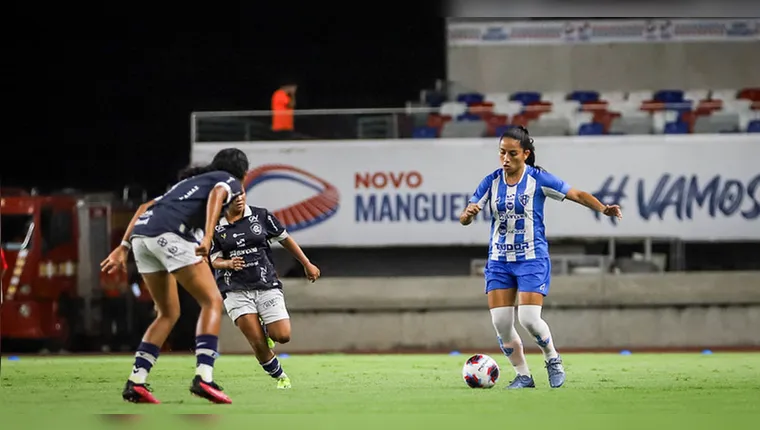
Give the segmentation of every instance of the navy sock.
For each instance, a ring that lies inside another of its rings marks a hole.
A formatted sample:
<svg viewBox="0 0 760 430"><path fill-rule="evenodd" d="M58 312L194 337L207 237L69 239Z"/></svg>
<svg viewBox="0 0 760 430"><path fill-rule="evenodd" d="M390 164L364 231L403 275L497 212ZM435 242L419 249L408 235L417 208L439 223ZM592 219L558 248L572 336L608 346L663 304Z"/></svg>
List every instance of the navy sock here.
<svg viewBox="0 0 760 430"><path fill-rule="evenodd" d="M136 383L141 384L145 383L148 374L157 360L160 350L159 346L145 342L141 342L139 345L135 354L135 359L131 375L130 375L129 379Z"/></svg>
<svg viewBox="0 0 760 430"><path fill-rule="evenodd" d="M276 356L273 359L266 363L261 364L262 367L268 374L274 378L278 378L284 373L282 368Z"/></svg>
<svg viewBox="0 0 760 430"><path fill-rule="evenodd" d="M195 352L197 361L196 368L196 374L201 376L202 379L206 382L213 382L213 369L215 361L218 356L218 337L214 335L198 335L196 338L196 348Z"/></svg>

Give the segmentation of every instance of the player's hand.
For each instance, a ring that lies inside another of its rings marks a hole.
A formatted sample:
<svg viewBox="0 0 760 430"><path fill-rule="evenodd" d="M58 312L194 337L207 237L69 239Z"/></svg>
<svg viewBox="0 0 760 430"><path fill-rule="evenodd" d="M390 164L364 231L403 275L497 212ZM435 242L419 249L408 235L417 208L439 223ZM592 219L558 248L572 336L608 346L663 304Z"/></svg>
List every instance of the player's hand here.
<svg viewBox="0 0 760 430"><path fill-rule="evenodd" d="M205 236L202 240L199 246L197 246L195 250L195 254L199 256L208 256L211 248L211 244L212 240L210 236Z"/></svg>
<svg viewBox="0 0 760 430"><path fill-rule="evenodd" d="M243 268L244 263L244 259L241 257L232 257L230 261L231 269L237 271L242 270Z"/></svg>
<svg viewBox="0 0 760 430"><path fill-rule="evenodd" d="M471 218L472 217L476 216L481 210L480 206L477 205L477 204L471 203L466 207L465 212L466 216Z"/></svg>
<svg viewBox="0 0 760 430"><path fill-rule="evenodd" d="M101 271L110 274L118 270L126 271L126 264L128 252L128 249L122 246L119 246L110 253L109 256L100 263Z"/></svg>
<svg viewBox="0 0 760 430"><path fill-rule="evenodd" d="M617 217L618 219L622 219L622 213L621 209L619 205L607 205L604 210L603 214L610 217Z"/></svg>
<svg viewBox="0 0 760 430"><path fill-rule="evenodd" d="M318 279L321 275L320 269L312 263L308 263L304 266L304 270L308 280L313 283L314 282Z"/></svg>

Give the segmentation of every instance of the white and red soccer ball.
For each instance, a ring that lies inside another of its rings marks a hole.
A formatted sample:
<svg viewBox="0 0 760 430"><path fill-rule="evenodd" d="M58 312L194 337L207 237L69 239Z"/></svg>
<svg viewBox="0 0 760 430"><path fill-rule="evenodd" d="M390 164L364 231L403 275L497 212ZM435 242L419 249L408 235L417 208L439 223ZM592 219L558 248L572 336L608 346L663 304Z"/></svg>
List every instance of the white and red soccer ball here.
<svg viewBox="0 0 760 430"><path fill-rule="evenodd" d="M500 370L496 361L490 356L483 354L476 354L467 359L463 367L462 372L465 383L471 388L490 388L494 386L498 380L500 374Z"/></svg>

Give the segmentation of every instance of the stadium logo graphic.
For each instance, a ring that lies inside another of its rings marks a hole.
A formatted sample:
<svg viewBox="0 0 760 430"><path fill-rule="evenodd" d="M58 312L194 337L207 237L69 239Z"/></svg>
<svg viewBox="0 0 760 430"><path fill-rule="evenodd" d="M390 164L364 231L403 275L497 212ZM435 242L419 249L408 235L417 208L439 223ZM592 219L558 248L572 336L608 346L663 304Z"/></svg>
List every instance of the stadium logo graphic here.
<svg viewBox="0 0 760 430"><path fill-rule="evenodd" d="M244 181L244 186L247 192L262 183L271 180L282 180L301 184L315 191L316 195L283 208L271 211L288 231L292 232L304 229L321 223L333 216L339 210L339 192L335 186L320 178L299 168L287 165L278 164L262 165L248 172Z"/></svg>

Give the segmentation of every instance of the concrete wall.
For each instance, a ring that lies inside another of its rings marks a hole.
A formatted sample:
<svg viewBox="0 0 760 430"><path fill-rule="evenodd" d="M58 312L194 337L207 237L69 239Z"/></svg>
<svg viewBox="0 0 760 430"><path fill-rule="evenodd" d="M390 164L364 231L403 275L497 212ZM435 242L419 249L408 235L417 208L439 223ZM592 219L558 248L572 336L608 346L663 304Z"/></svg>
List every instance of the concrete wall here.
<svg viewBox="0 0 760 430"><path fill-rule="evenodd" d="M657 43L573 45L483 46L449 47L447 53L447 79L469 89L484 92L510 92L519 90L562 91L593 89L603 91L655 90L663 88L692 89L728 89L760 86L760 42L706 42L702 43Z"/></svg>
<svg viewBox="0 0 760 430"><path fill-rule="evenodd" d="M557 347L566 349L728 347L760 347L760 272L724 272L720 273L701 273L589 276L561 276L553 278L551 290L544 309L544 317L551 326ZM292 320L293 336L289 344L276 346L278 352L439 350L492 350L497 346L483 290L483 280L477 277L409 278L325 278L313 284L297 281L286 282L286 299ZM249 346L229 319L225 317L220 343L222 353L249 353ZM526 349L537 348L520 327Z"/></svg>

